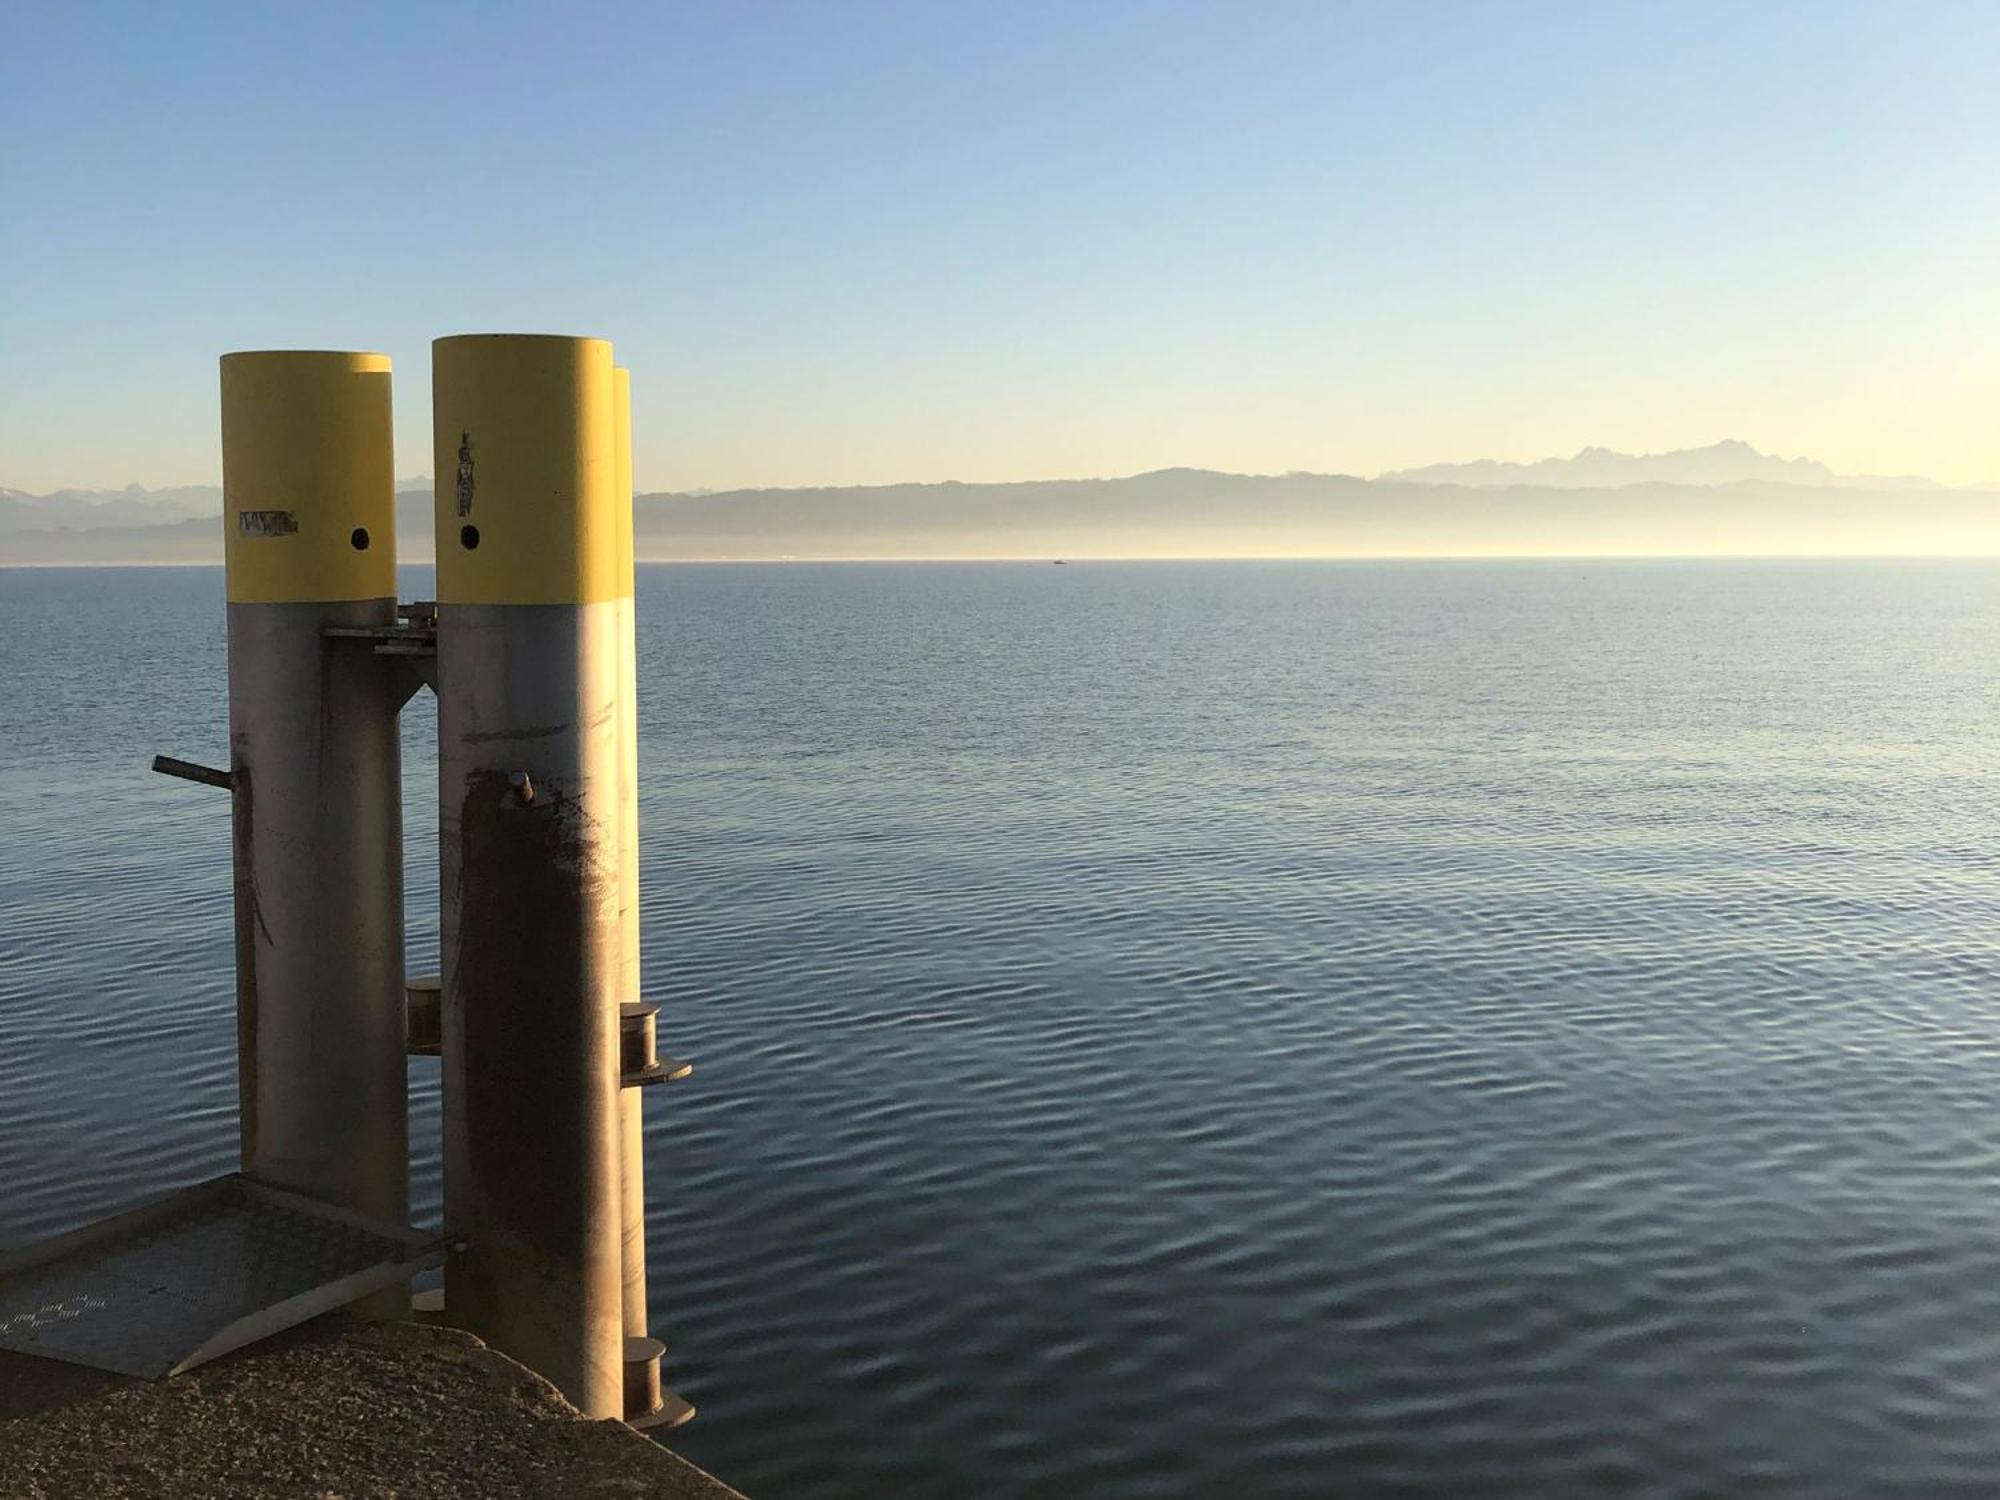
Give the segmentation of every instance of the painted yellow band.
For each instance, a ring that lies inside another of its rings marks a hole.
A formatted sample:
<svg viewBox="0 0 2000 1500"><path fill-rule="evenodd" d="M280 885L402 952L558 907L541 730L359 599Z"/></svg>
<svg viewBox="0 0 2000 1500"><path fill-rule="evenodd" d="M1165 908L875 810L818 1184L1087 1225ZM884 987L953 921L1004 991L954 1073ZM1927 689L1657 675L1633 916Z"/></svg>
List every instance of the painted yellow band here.
<svg viewBox="0 0 2000 1500"><path fill-rule="evenodd" d="M220 359L226 598L239 604L342 601L395 596L394 475L389 358L382 354L320 351L258 351L226 354Z"/></svg>
<svg viewBox="0 0 2000 1500"><path fill-rule="evenodd" d="M613 373L615 482L613 501L616 511L618 550L616 564L624 595L634 593L634 565L635 561L630 372L626 367L615 367Z"/></svg>
<svg viewBox="0 0 2000 1500"><path fill-rule="evenodd" d="M619 569L612 347L604 340L538 335L467 335L436 340L433 345L433 412L435 449L438 599L442 603L488 604L593 603L631 595L631 569Z"/></svg>

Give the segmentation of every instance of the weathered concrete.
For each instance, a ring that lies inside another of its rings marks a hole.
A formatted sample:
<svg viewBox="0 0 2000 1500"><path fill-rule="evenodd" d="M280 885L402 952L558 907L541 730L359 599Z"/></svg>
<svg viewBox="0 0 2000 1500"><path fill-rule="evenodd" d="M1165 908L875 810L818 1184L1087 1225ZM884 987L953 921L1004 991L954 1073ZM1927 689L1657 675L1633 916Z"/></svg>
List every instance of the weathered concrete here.
<svg viewBox="0 0 2000 1500"><path fill-rule="evenodd" d="M736 1492L621 1423L586 1419L544 1379L459 1330L394 1323L357 1327L326 1320L166 1382L141 1382L21 1355L0 1354L0 1495L28 1500L209 1496L327 1500L566 1500L570 1497L659 1497L663 1500L743 1500Z"/></svg>

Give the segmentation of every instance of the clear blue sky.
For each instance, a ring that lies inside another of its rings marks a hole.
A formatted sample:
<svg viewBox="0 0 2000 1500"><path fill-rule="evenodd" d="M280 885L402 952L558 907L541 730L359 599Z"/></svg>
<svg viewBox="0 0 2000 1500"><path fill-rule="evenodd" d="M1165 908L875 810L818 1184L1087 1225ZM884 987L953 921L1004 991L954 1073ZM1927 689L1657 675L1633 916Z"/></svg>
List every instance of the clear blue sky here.
<svg viewBox="0 0 2000 1500"><path fill-rule="evenodd" d="M207 483L217 474L214 356L242 347L372 347L395 357L400 471L428 473L428 340L446 332L537 329L609 336L633 371L640 488L1109 474L1169 465L1360 472L1469 456L1532 458L1594 442L1643 450L1736 437L1852 470L1926 472L1960 482L2000 471L2000 4L1709 4L951 3L120 4L0 2L0 486Z"/></svg>

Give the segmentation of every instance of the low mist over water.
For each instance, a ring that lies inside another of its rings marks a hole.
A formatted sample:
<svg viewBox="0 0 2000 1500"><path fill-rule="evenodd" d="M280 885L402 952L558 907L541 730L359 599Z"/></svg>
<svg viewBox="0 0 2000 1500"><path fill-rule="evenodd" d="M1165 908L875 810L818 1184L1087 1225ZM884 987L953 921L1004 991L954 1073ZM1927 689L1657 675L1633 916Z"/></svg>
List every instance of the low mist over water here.
<svg viewBox="0 0 2000 1500"><path fill-rule="evenodd" d="M1996 1170L2000 873L2000 564L1876 563L1148 564L642 568L640 579L645 966L667 1049L698 1064L647 1111L654 1301L673 1383L703 1411L675 1445L761 1500L856 1496L1973 1495L2000 1492L2000 1170ZM0 648L10 700L0 762L0 1240L12 1245L234 1165L228 799L145 771L153 752L227 758L219 569L0 571ZM412 969L436 963L434 785L428 696L405 713ZM435 1062L412 1060L420 1208L437 1211Z"/></svg>
<svg viewBox="0 0 2000 1500"><path fill-rule="evenodd" d="M1523 464L1480 461L1363 477L1343 474L1238 474L1179 467L1123 477L1007 483L928 483L641 494L635 503L635 539L641 561L1346 558L1693 556L1847 556L2000 554L2000 490L1992 485L1955 489L1915 475L1840 475L1814 460L1777 458L1736 440L1643 456L1588 447L1573 457ZM32 495L0 489L0 564L214 563L221 553L218 488L149 492L135 486L123 491ZM404 561L431 561L435 526L430 480L416 477L399 485L396 541Z"/></svg>

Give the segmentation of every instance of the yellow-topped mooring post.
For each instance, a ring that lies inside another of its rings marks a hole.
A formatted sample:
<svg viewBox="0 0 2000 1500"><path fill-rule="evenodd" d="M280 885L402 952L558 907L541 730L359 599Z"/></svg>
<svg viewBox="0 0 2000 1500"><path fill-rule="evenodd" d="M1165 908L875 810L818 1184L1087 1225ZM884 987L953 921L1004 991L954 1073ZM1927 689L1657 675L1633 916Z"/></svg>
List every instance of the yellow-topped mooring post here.
<svg viewBox="0 0 2000 1500"><path fill-rule="evenodd" d="M612 350L604 340L532 335L469 335L434 342L445 1171L448 1317L548 1378L590 1416L625 1416L619 1007L625 996L621 915L623 787L619 621L630 619L631 562L621 564Z"/></svg>
<svg viewBox="0 0 2000 1500"><path fill-rule="evenodd" d="M380 353L264 351L226 354L220 362L242 1167L249 1176L361 1213L401 1223L407 1216L407 1134L399 710L412 684L361 636L397 622L390 361ZM406 1307L407 1291L384 1295L382 1311Z"/></svg>

